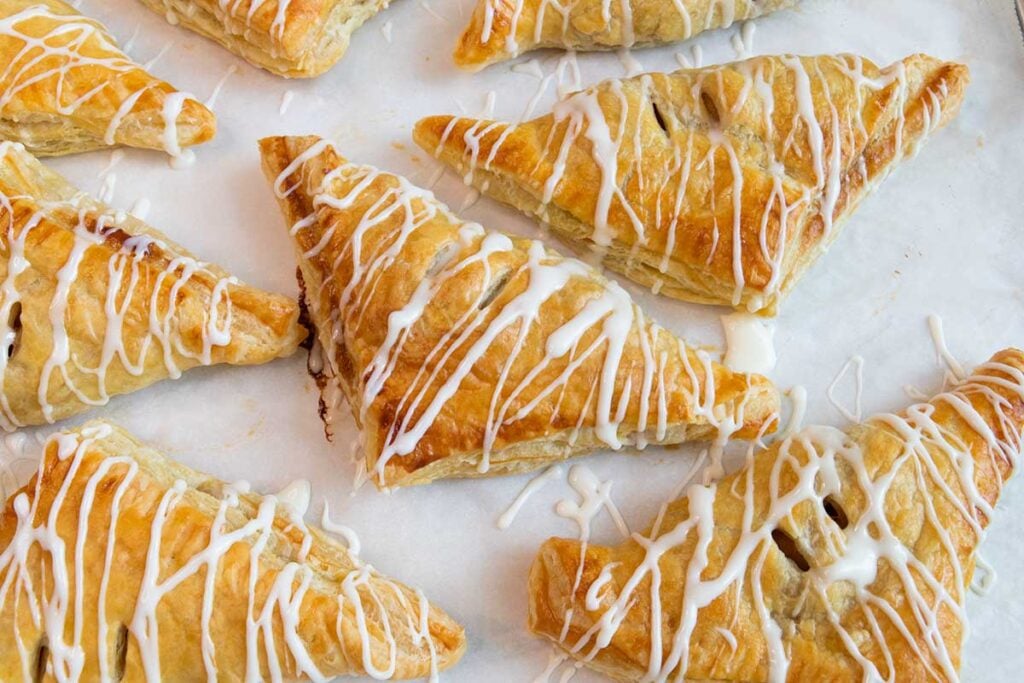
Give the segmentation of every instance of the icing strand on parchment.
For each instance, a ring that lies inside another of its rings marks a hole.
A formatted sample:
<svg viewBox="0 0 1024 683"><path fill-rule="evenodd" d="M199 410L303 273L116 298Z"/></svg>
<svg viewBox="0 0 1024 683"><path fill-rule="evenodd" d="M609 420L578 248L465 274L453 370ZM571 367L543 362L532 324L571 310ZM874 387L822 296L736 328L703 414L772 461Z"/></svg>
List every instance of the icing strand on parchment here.
<svg viewBox="0 0 1024 683"><path fill-rule="evenodd" d="M636 251L660 240L664 249L652 287L657 292L665 282L676 244L675 234L692 208L691 177L731 178L724 190L706 193L714 219L707 262L715 258L723 233L731 234L732 304L759 311L785 289L792 258L787 248L796 217L808 209L824 226L818 249L826 248L834 236L833 221L843 215L838 206L844 184L873 186L883 178L869 176L864 159L843 160L843 149L863 145L868 139L863 107L869 97L890 87L894 92L885 107L892 110L896 141L894 164L904 153L905 110L909 94L905 63L898 62L869 76L867 62L857 56L841 56L758 58L699 70L692 75L692 110L676 111L662 101L672 84L672 76L644 75L628 80L611 80L567 96L552 107L553 122L539 153L540 162L529 173L529 184L541 187L537 212L541 217L571 179L570 152L577 145L588 151L599 172L590 240L603 250L621 233L633 231L634 252L627 257L633 264ZM503 146L519 125L477 120L462 132L466 183L472 183L476 170L503 172L494 166ZM652 111L665 131L666 167L652 168L643 146L653 143L640 134L641 122ZM777 140L776 90L790 87L795 105L787 139ZM755 216L743 200L751 174L770 183L770 196ZM941 121L940 96L948 87L942 79L923 93L929 132ZM744 267L745 250L755 249L768 274L763 283L748 283ZM765 158L753 168L741 161L751 133L766 141L758 146ZM463 119L453 118L441 135L433 154L440 156ZM810 178L792 178L786 165L796 159L810 166ZM839 105L831 90L856 93L852 105ZM719 221L716 200L729 202L731 219ZM750 226L757 226L757 241L752 245L743 236ZM657 200L651 208L649 188L657 188ZM482 141L488 136L489 153L482 155ZM739 119L739 132L731 129L733 119Z"/></svg>
<svg viewBox="0 0 1024 683"><path fill-rule="evenodd" d="M38 406L47 422L54 422L54 406L50 401L51 387L60 383L85 405L96 406L108 403L107 374L115 362L128 374L142 376L148 354L158 352L171 379L181 375L180 358L211 365L213 348L230 345L233 308L229 287L237 282L233 277L215 274L207 265L188 256L176 254L163 242L146 234L128 235L120 227L124 217L116 212L100 213L100 208L78 201L40 203L31 197L9 196L0 191L0 259L6 260L6 276L0 285L0 388L6 384L8 367L20 349L22 299L37 284L21 276L32 266L25 249L33 234L56 211L78 216L71 233L74 239L62 266L56 271L56 285L47 311L51 332L51 349L44 363L37 391ZM109 252L103 299L104 322L92 332L102 339L102 349L95 366L87 366L75 355L68 325L75 289L85 287L78 270L85 259ZM184 339L175 321L181 292L197 275L213 281L198 345ZM148 325L138 345L125 339L129 313L148 310ZM23 425L4 392L0 390L0 427L9 431ZM153 277L151 250L167 257L168 263ZM72 366L90 378L89 387L78 386L69 370ZM0 143L0 158L12 152L12 142ZM18 210L28 205L36 209L30 215ZM152 286L152 295L138 294ZM138 349L134 358L128 348Z"/></svg>
<svg viewBox="0 0 1024 683"><path fill-rule="evenodd" d="M4 46L5 50L15 52L0 72L0 114L26 89L38 87L38 83L53 80L54 95L59 115L71 116L84 104L110 97L110 81L142 68L125 54L101 25L80 15L55 13L43 4L27 7L0 19L0 44L12 42L21 47ZM162 147L178 165L189 163L194 156L180 147L177 122L185 102L196 98L186 93L167 93L160 115L163 124ZM155 85L151 83L125 98L107 128L103 141L106 145L114 145L117 132L126 117L132 113L140 98ZM93 89L77 94L75 82L82 79L81 72L98 68L111 71L116 75L105 77ZM44 31L39 28L42 24L54 24ZM14 115L24 114L19 109Z"/></svg>
<svg viewBox="0 0 1024 683"><path fill-rule="evenodd" d="M566 387L577 379L574 371L593 354L604 357L571 440L575 441L584 419L593 414L595 435L604 445L617 450L628 440L640 447L665 438L669 422L664 372L670 360L660 337L669 334L649 321L622 288L612 281L602 281L603 290L542 342L546 356L513 387L507 378L544 304L569 285L573 278L593 279L593 270L578 260L560 257L547 251L540 241L527 242L527 261L509 273L492 272L490 256L524 249L503 234L485 231L479 224L462 222L428 192L401 178L370 167L344 162L325 173L312 190L314 211L322 207L343 211L371 199L370 206L354 224L332 264L313 266L331 271L318 288L306 287L312 308L331 316L329 335L321 330L322 368L328 380L323 399L329 411L341 404L339 357L344 331L356 329L376 292L376 285L407 243L437 217L452 222L454 242L444 249L403 306L389 314L386 336L363 371L360 388L360 424L365 424L370 410L388 382L415 327L448 280L470 267L484 268L486 282L473 305L467 307L438 340L394 406L394 418L381 445L374 472L383 485L384 470L390 459L411 454L464 380L500 335L515 334L516 344L502 364L490 400L479 471L488 472L490 456L502 427L523 419L551 396L564 396ZM717 409L711 357L703 351L689 349L679 340L677 353L691 388L671 391L684 391L696 417L705 419L713 427L730 431L743 424L742 415L726 416ZM637 399L630 382L616 382L624 351L632 333L638 336L643 355L642 388ZM524 273L529 274L527 287L492 316L484 301L493 286ZM303 165L328 149L331 143L321 140L297 156L279 175L273 187L280 198L298 189L286 183ZM301 254L301 259L317 259L334 237L338 223L327 220L316 244ZM639 400L639 422L633 434L622 435L619 430L633 400ZM541 387L537 379L555 360L569 358L566 369ZM291 228L293 236L318 224L315 213L298 220ZM322 300L329 285L340 291L327 312ZM346 261L351 273L346 283L336 283L333 276ZM599 330L598 338L583 344L589 330ZM651 409L657 414L655 424L647 424ZM380 178L390 181L386 190L380 191ZM516 401L528 391L532 399ZM339 184L347 188L341 195L336 188ZM372 243L363 243L372 232Z"/></svg>
<svg viewBox="0 0 1024 683"><path fill-rule="evenodd" d="M639 590L649 590L652 612L645 617L651 644L645 681L682 680L686 674L698 611L748 582L768 653L768 681L786 681L791 659L783 633L762 593L764 562L773 533L803 502L825 511L831 498L854 486L843 495L865 499L862 516L846 525L818 523L832 559L824 566L811 566L804 575L850 657L863 668L865 680L897 680L889 643L879 633L878 614L885 616L932 679L958 680L957 667L944 631L939 632L940 612L953 615L966 634L964 603L971 567L961 564L960 546L936 515L940 505L964 522L979 544L994 508L975 480L976 457L935 415L938 407L948 408L984 441L996 473L993 480L1001 491L1000 466L1015 469L1021 454L1022 436L1009 396L1024 401L1024 371L994 359L927 403L911 406L902 414L880 414L866 423L885 429L903 445L887 469L869 471L859 442L830 427L807 427L780 440L772 466L770 496L762 521L755 525L754 469L755 447L749 448L745 472L738 473L730 491L744 507L743 525L715 577L704 574L716 526L714 503L719 484L687 487L687 516L670 528L663 526L667 503L648 536L633 533L632 538L644 551L643 559L613 592L595 582L587 591L587 609L595 613L593 625L576 640L568 640L572 606L568 607L560 640L563 648L583 663L591 660L609 645L632 608ZM886 499L898 470L913 467L917 493L924 497L923 523L935 532L940 560L926 563L902 542L886 513ZM660 559L697 539L682 571L685 582L676 627L661 612ZM871 629L848 633L825 594L837 582L848 583ZM901 609L871 589L882 563L893 570L909 609ZM882 670L861 651L861 637L868 637L887 665ZM735 653L735 635L721 633ZM954 481L943 480L942 471L951 467ZM968 552L966 561L973 566L977 556ZM661 642L667 627L670 640Z"/></svg>
<svg viewBox="0 0 1024 683"><path fill-rule="evenodd" d="M137 494L132 487L141 470L133 457L116 455L103 458L83 484L79 472L93 445L113 432L107 424L84 427L80 432L54 435L49 446L61 462L71 461L46 514L38 509L47 459L41 462L32 491L18 493L12 504L18 521L7 547L0 554L0 612L27 600L34 624L41 627L49 658L45 668L59 683L78 681L86 662L94 657L102 678L109 681L114 664L109 661L107 594L120 587L110 585L118 540L116 534L122 501ZM165 490L153 512L143 574L132 617L126 625L137 646L146 680L161 680L161 650L157 616L165 597L193 577L204 576L200 620L202 657L209 680L217 680L216 647L211 625L216 607L216 584L222 561L237 544L249 545L247 632L228 636L245 640L245 682L264 681L260 662L264 663L272 681L282 681L286 664L290 662L295 676L326 682L300 637L301 606L314 574L301 556L276 570L277 577L261 605L256 604L256 585L260 573L261 557L281 520L294 518L294 511L272 494L258 499L255 515L232 529L227 516L238 507L246 485L223 487L207 543L171 573L165 573L164 527L190 487L180 478ZM414 606L400 586L385 578L350 552L354 568L346 575L336 598L339 622L336 635L342 644L341 621L345 605L353 607L360 639L361 663L370 676L379 680L393 677L397 656L396 632L406 628L416 646L425 648L431 659L431 680L437 680L436 651L428 626L429 604L418 590ZM82 643L85 592L75 588L85 584L83 560L85 544L105 542L105 555L97 598L98 635L96 652L87 652ZM89 527L99 487L114 488L109 510L111 522L106 530ZM387 663L373 661L367 612L384 621L381 636L387 647ZM20 634L14 631L25 680L33 680L37 643L24 643ZM382 607L382 590L397 598L405 612L396 622ZM72 513L79 521L72 538L62 535L57 520ZM346 540L351 549L355 536L346 528ZM303 525L300 530L305 540L311 534ZM39 572L45 578L41 584L34 580Z"/></svg>

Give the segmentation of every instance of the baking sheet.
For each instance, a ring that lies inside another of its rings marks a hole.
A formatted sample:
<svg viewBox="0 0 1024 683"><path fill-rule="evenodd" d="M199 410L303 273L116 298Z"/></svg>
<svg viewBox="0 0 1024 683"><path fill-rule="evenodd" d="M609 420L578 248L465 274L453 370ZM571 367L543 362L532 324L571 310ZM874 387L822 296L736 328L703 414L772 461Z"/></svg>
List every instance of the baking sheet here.
<svg viewBox="0 0 1024 683"><path fill-rule="evenodd" d="M928 314L941 315L951 351L967 366L1008 345L1024 345L1023 182L1024 49L1011 0L806 0L800 8L760 19L747 51L758 53L855 51L884 63L919 50L970 64L973 80L961 116L883 184L846 225L845 232L785 302L777 322L778 386L805 386L809 399L807 421L842 426L847 420L826 397L826 389L853 354L863 358L863 414L898 409L908 403L905 385L934 392L943 380L926 324ZM112 205L127 209L146 198L150 222L206 259L221 263L254 285L293 294L294 260L281 216L260 172L255 140L262 135L315 133L332 137L350 158L404 174L434 191L465 217L504 230L536 236L533 222L487 199L476 200L453 174L437 175L438 166L410 142L411 125L424 114L461 112L480 114L492 103L496 117L517 118L536 93L540 113L554 101L557 78L537 79L555 72L561 53L538 53L472 76L455 70L449 55L475 0L399 0L355 35L348 56L330 73L312 82L286 81L257 70L208 41L172 26L131 0L82 0L80 9L105 23L140 62L156 59L151 70L204 99L226 78L215 104L220 127L216 141L199 149L195 167L173 172L160 154L98 152L49 162L87 192L111 191ZM249 479L258 490L273 491L300 477L314 482L311 516L318 518L323 498L329 501L333 518L354 528L362 536L364 557L377 568L419 587L466 626L470 651L444 681L531 681L546 667L550 647L526 632L525 576L536 549L548 535L575 535L573 524L553 513L556 501L573 495L562 475L530 499L509 531L497 531L495 520L531 477L447 483L385 495L368 486L353 494L350 446L356 435L350 420L341 427L335 446L325 443L317 416L315 389L299 356L262 367L201 369L137 394L116 399L88 415L114 420L178 459L229 480ZM999 574L987 597L969 597L970 635L963 671L965 681L1019 680L1024 608L1024 492L1016 481L1008 489L981 553ZM631 527L642 530L700 450L687 447L633 456L603 454L578 461L614 485L612 495ZM656 320L693 341L721 347L720 309L671 302L629 287ZM681 45L632 53L646 70L675 70L678 52L692 60L698 47L706 64L736 59L739 27L706 35ZM578 56L583 85L626 73L623 60L613 53ZM34 449L36 431L2 440L7 463ZM836 401L853 411L857 374L849 371L834 389ZM596 542L618 542L618 533L607 516L595 521ZM15 461L14 470L23 476L33 465ZM581 671L574 681L601 680Z"/></svg>

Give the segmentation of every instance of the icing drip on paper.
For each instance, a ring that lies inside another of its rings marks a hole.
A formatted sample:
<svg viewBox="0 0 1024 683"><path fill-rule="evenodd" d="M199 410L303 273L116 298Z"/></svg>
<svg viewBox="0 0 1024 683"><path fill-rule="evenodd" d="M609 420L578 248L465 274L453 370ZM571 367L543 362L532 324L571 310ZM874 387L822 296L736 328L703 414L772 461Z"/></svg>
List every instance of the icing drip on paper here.
<svg viewBox="0 0 1024 683"><path fill-rule="evenodd" d="M26 89L39 87L41 82L52 82L55 103L61 115L72 116L84 105L110 98L114 92L107 86L122 76L143 69L126 55L99 23L79 15L58 14L41 4L27 7L0 19L0 43L8 44L5 49L15 53L0 73L0 113L10 108L13 115L20 116L22 106L18 100ZM162 147L173 158L184 157L178 139L177 120L185 101L197 101L188 93L172 92L167 94L161 116L163 128ZM103 142L108 145L116 144L116 137L121 125L134 110L140 98L155 85L151 84L125 97L103 136ZM83 77L80 72L98 68L114 72L91 90L79 94L75 83ZM44 32L38 28L45 23L54 25Z"/></svg>
<svg viewBox="0 0 1024 683"><path fill-rule="evenodd" d="M305 479L298 479L289 484L275 495L281 505L288 508L292 516L301 519L308 511L312 496L311 483Z"/></svg>
<svg viewBox="0 0 1024 683"><path fill-rule="evenodd" d="M289 109L294 99L295 95L294 91L290 90L286 90L282 96L278 112L280 116L284 116Z"/></svg>
<svg viewBox="0 0 1024 683"><path fill-rule="evenodd" d="M373 206L353 222L354 228L332 263L311 266L336 272L344 261L352 273L344 284L327 276L318 288L306 288L311 309L329 315L333 329L319 329L327 387L323 396L329 410L341 393L339 380L344 330L356 329L376 292L375 284L406 245L437 217L458 225L456 240L438 254L435 265L421 278L407 302L388 316L386 335L362 373L358 404L361 424L367 424L421 318L448 282L470 267L483 269L487 284L427 355L406 388L394 400L394 412L371 472L382 484L389 460L412 454L464 381L501 336L513 335L517 342L499 368L498 380L489 399L479 472L487 472L503 427L525 419L550 397L562 396L578 368L593 355L603 359L569 443L575 443L584 420L592 415L594 436L612 450L633 442L639 447L666 438L669 421L664 373L670 359L663 342L664 330L648 321L623 288L611 281L602 281L599 293L542 341L545 357L513 386L508 376L537 321L542 307L577 278L595 282L593 271L582 262L553 255L539 241L528 242L526 262L507 273L492 272L491 260L507 253L522 253L522 247L503 234L487 232L478 224L461 222L428 191L416 187L404 179L367 166L344 163L326 173L313 193L313 206L345 210L357 204ZM682 389L695 414L713 426L742 424L741 416L724 416L716 405L712 361L705 352L688 350L680 341L671 352L683 364L690 388ZM627 344L638 337L643 356L641 395L637 396L630 381L617 380ZM280 198L294 191L286 179L331 145L322 140L298 156L278 177L274 189ZM526 288L492 312L487 295L496 287L522 274L528 275ZM334 237L334 224L300 258L317 259ZM542 384L537 380L552 364L568 358L566 370ZM627 433L623 421L632 404L639 408L639 424ZM316 224L316 214L299 219L291 230L294 236ZM375 182L384 177L390 183L383 195ZM339 290L325 305L327 287ZM339 181L349 189L338 195L335 186ZM648 413L657 413L649 425Z"/></svg>
<svg viewBox="0 0 1024 683"><path fill-rule="evenodd" d="M570 638L571 611L567 614L560 641L564 649L580 662L589 662L611 643L641 591L650 591L650 613L644 613L642 627L651 637L649 666L643 681L683 680L687 673L699 610L749 584L752 603L768 653L767 681L786 681L791 661L787 632L764 594L766 557L781 524L793 520L798 505L818 512L806 521L806 535L817 539L826 560L801 566L803 601L814 598L851 659L862 667L865 681L898 679L890 642L879 634L882 618L911 647L901 652L918 660L929 678L958 681L956 652L950 650L945 619L951 616L966 633L964 602L969 567L985 565L973 550L963 550L964 539L954 537L937 514L940 506L980 544L997 495L982 493L975 472L978 462L990 459L995 475L985 479L1002 488L1001 468L1015 469L1021 456L1022 436L1014 401L1024 401L1024 372L1009 364L993 359L928 403L911 406L902 414L877 414L865 423L901 445L887 465L868 465L860 440L830 427L806 427L776 443L777 456L748 450L746 469L736 474L729 491L717 491L722 484L687 487L685 508L672 503L679 516L666 525L666 503L648 535L632 534L644 555L629 576L586 591L593 624L574 640ZM936 536L927 562L903 542L894 523L885 513L896 472L909 472L917 479L916 494L923 497L922 524ZM715 519L715 495L734 495L744 506L743 524L732 542L714 545L714 552L726 551L716 575L707 568L717 524L734 524ZM679 562L685 588L671 619L662 613L661 562ZM826 595L841 584L853 592L841 601L854 601L866 620L864 627L850 632ZM770 464L770 497L755 510L754 482L755 461ZM980 440L973 452L936 412L946 409ZM884 566L895 578L899 595L875 593L875 579ZM860 518L848 520L835 501L863 499ZM718 629L735 651L735 636ZM793 614L781 614L789 629ZM566 595L576 596L578 585ZM871 659L861 649L873 651Z"/></svg>
<svg viewBox="0 0 1024 683"><path fill-rule="evenodd" d="M207 265L171 250L169 246L146 234L128 235L121 227L122 216L83 204L51 202L15 219L15 207L26 206L27 198L0 195L0 258L7 260L6 277L0 284L0 340L4 340L4 352L0 352L0 387L6 386L8 366L18 353L17 341L21 331L20 314L24 293L35 284L22 276L31 265L26 254L26 245L33 240L33 232L46 223L51 211L61 211L78 216L72 232L73 242L56 274L56 285L48 310L51 347L45 360L37 390L37 403L45 419L52 423L55 418L50 395L58 386L68 390L85 405L96 406L108 403L107 374L114 365L134 376L143 375L147 355L158 352L170 377L177 378L181 373L180 363L211 365L213 349L231 344L232 306L231 292L235 279L215 274ZM75 355L75 340L69 336L68 323L76 291L99 282L82 283L79 270L83 262L109 250L102 310L106 319L96 319L93 334L102 340L102 351L94 366L88 366ZM199 344L185 340L176 321L180 292L197 276L212 282ZM149 312L146 330L133 329L131 333L144 335L137 345L125 338L130 320L126 319L132 309ZM23 425L4 394L0 391L0 427L9 431ZM149 251L158 249L169 262L155 276L146 270L154 260ZM88 386L80 386L72 377L71 366L88 375ZM0 143L0 157L12 152L12 142ZM151 286L152 294L143 293Z"/></svg>
<svg viewBox="0 0 1024 683"><path fill-rule="evenodd" d="M647 74L629 80L610 80L566 97L553 106L551 128L542 136L536 165L524 180L539 202L534 212L543 219L552 204L573 214L573 187L572 167L581 163L579 155L588 155L596 170L593 213L575 217L593 226L589 239L602 250L614 242L631 249L625 269L643 249L660 262L651 277L655 292L671 281L670 266L683 246L675 241L698 201L707 204L714 221L707 228L706 264L716 259L730 264L732 305L755 311L771 306L792 283L790 274L800 238L795 229L820 222L821 235L810 248L825 251L837 233L833 224L848 212L840 191L846 185L874 185L907 151L903 143L909 85L902 61L878 71L859 57L844 56L755 58L742 62L705 68L693 74L692 105L678 112L663 102L672 83L669 76ZM480 119L454 133L461 119L452 119L433 153L440 156L452 135L461 135L463 180L471 184L477 171L505 174L500 150L521 123L501 124ZM863 158L843 159L843 149L856 151L869 143L866 102L878 95L892 116L897 142L894 158L871 176ZM645 145L654 144L640 130L653 113L665 134L658 153L668 159L665 166L653 164ZM938 94L948 86L942 80L921 94L931 112L926 132L939 124ZM785 89L796 103L783 136L776 100ZM753 130L764 140L763 160L751 166L744 157ZM692 179L709 177L713 193ZM766 200L753 207L747 198L763 194ZM809 173L793 168L809 164ZM688 68L692 60L678 55Z"/></svg>
<svg viewBox="0 0 1024 683"><path fill-rule="evenodd" d="M980 553L976 553L975 558L975 573L970 588L972 592L981 597L987 596L997 579L997 573L994 567L983 558Z"/></svg>
<svg viewBox="0 0 1024 683"><path fill-rule="evenodd" d="M29 601L35 621L42 629L49 657L46 667L58 682L78 681L87 659L97 662L102 680L112 680L107 594L124 587L110 584L115 572L121 504L139 495L133 484L145 475L131 456L115 455L104 457L89 475L79 474L93 444L112 433L108 425L84 427L79 433L56 434L51 441L61 462L70 462L45 517L37 508L42 496L40 486L47 460L40 464L34 489L17 494L13 503L18 522L10 541L0 556L0 605ZM296 562L268 563L262 574L277 576L260 606L256 601L263 554L274 533L289 534L281 517L289 518L294 512L274 496L250 497L245 501L257 507L254 514L239 525L229 525L228 516L238 509L248 485L226 486L218 501L207 543L188 558L169 559L163 530L190 489L180 478L165 490L151 514L150 537L133 614L126 625L136 644L146 680L161 679L161 652L158 613L164 600L186 581L204 576L200 619L202 657L209 680L219 679L216 658L218 641L211 626L217 606L216 585L222 562L235 547L249 548L248 601L244 681L263 681L262 664L269 672L269 680L281 681L287 665L295 676L326 682L303 642L301 604L315 577L311 568L304 563L305 542ZM401 587L359 561L354 551L348 554L354 566L344 578L336 598L339 618L336 635L340 642L344 608L352 607L360 641L361 663L372 678L387 679L394 675L397 653L396 635L405 629L415 646L423 648L430 657L433 681L437 671L435 646L429 631L429 605L421 592L410 602ZM75 588L85 584L84 547L101 541L106 545L97 599L99 649L86 652L82 643L85 592ZM89 527L99 488L113 489L108 515L114 522L105 530ZM367 618L368 611L384 622L382 632L374 635L383 641L387 662L373 661ZM35 644L23 642L15 630L25 680L31 680L36 657ZM405 613L394 621L382 607L383 593L398 599ZM79 523L72 534L58 526L59 517L74 513ZM42 564L47 585L36 585L37 567ZM344 533L350 548L359 544L347 528ZM181 563L173 573L161 568ZM244 634L228 634L232 640Z"/></svg>
<svg viewBox="0 0 1024 683"><path fill-rule="evenodd" d="M723 316L721 320L726 338L726 352L723 363L729 368L738 372L767 374L774 370L777 360L773 342L775 329L773 323L762 317L744 313L735 313Z"/></svg>
<svg viewBox="0 0 1024 683"><path fill-rule="evenodd" d="M929 316L927 320L934 345L938 362L945 365L948 371L949 375L948 379L959 380L966 376L964 369L950 351L946 343L942 318L935 314Z"/></svg>
<svg viewBox="0 0 1024 683"><path fill-rule="evenodd" d="M563 472L561 465L553 465L542 473L532 478L520 492L509 506L499 517L497 521L497 527L501 530L505 530L511 526L519 512L530 497L544 486L548 481L561 477Z"/></svg>
<svg viewBox="0 0 1024 683"><path fill-rule="evenodd" d="M863 376L864 358L858 355L854 355L848 359L827 389L826 395L831 405L849 421L856 423L861 421L862 413L861 407L863 388ZM854 371L854 407L852 412L835 398L835 391L852 367Z"/></svg>
<svg viewBox="0 0 1024 683"><path fill-rule="evenodd" d="M218 98L222 90L229 78L237 72L238 68L235 64L231 64L215 85L210 95L204 105L213 112Z"/></svg>

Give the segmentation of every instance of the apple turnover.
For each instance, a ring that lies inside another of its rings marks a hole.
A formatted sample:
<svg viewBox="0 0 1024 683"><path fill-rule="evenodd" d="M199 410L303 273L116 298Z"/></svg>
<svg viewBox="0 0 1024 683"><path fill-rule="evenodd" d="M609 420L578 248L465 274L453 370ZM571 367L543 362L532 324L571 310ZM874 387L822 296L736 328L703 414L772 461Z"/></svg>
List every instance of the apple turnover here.
<svg viewBox="0 0 1024 683"><path fill-rule="evenodd" d="M607 81L561 100L550 114L518 125L441 115L422 120L415 126L414 139L486 194L549 223L556 234L575 246L597 248L609 268L670 297L773 314L780 299L839 234L839 225L900 160L917 150L928 134L956 116L969 76L965 66L916 55L882 69L858 55L810 57L766 56L726 65Z"/></svg>
<svg viewBox="0 0 1024 683"><path fill-rule="evenodd" d="M622 681L659 680L770 681L956 680L966 633L965 600L975 564L975 554L1005 481L1019 464L1024 426L1024 351L1004 350L946 391L899 414L880 414L844 432L828 427L808 427L757 453L751 448L745 467L710 486L690 485L685 496L665 506L649 531L613 549L558 538L544 543L529 578L529 626L582 663Z"/></svg>
<svg viewBox="0 0 1024 683"><path fill-rule="evenodd" d="M293 353L306 334L297 322L299 309L293 300L245 285L220 268L201 261L140 220L93 200L36 160L20 144L0 142L0 427L9 431L21 426L50 423L106 403L111 396L131 392L196 366L226 363L239 365L263 363Z"/></svg>
<svg viewBox="0 0 1024 683"><path fill-rule="evenodd" d="M335 538L303 522L301 513L272 496L259 496L173 462L109 423L95 422L50 438L36 477L7 501L0 517L0 681L69 681L326 680L342 674L369 675L376 679L424 678L456 663L466 647L463 628L425 598L422 592L381 575Z"/></svg>
<svg viewBox="0 0 1024 683"><path fill-rule="evenodd" d="M177 159L187 155L185 148L213 139L217 124L212 112L190 95L157 78L126 55L100 23L85 17L62 0L0 0L0 138L22 142L33 154L49 156L67 154L115 145L163 150Z"/></svg>
<svg viewBox="0 0 1024 683"><path fill-rule="evenodd" d="M307 78L323 74L341 59L348 47L352 33L365 22L387 6L389 0L231 0L139 0L145 5L174 23L179 24L213 40L255 65L281 76Z"/></svg>
<svg viewBox="0 0 1024 683"><path fill-rule="evenodd" d="M539 48L559 48L583 51L654 45L684 40L708 30L728 27L736 22L752 19L796 4L796 0L623 0L616 2L601 0L577 0L565 3L554 0L479 0L471 19L460 38L453 57L458 65L473 71Z"/></svg>
<svg viewBox="0 0 1024 683"><path fill-rule="evenodd" d="M380 487L425 483L441 477L463 477L526 471L594 448L671 444L732 434L749 438L774 427L778 401L774 388L761 376L731 372L648 319L625 291L582 262L560 256L536 241L516 238L460 220L430 194L401 177L344 160L329 142L313 137L273 137L261 141L264 164L296 242L307 307L321 348L313 359L323 384L323 409L329 424L344 395L361 430L366 471Z"/></svg>

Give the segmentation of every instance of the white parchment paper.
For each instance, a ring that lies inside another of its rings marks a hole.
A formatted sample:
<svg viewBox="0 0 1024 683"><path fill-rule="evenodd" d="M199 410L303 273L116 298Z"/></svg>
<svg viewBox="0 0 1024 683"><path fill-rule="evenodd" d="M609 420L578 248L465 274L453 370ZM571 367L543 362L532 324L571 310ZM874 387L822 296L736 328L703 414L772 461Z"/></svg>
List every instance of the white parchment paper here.
<svg viewBox="0 0 1024 683"><path fill-rule="evenodd" d="M842 426L846 419L826 398L826 389L851 355L863 357L863 414L898 409L908 403L905 385L934 392L943 379L925 321L930 313L942 316L951 350L969 367L1006 345L1024 345L1024 203L1021 164L1024 159L1024 47L1009 0L809 0L799 8L757 22L752 53L857 51L883 63L920 51L970 64L973 80L961 115L884 183L845 226L845 232L784 303L775 334L779 361L773 377L782 389L799 384L808 390L808 421ZM409 131L418 117L438 113L481 113L492 95L496 117L517 118L543 83L533 72L551 75L561 54L550 52L520 58L516 72L506 63L476 75L461 73L451 64L450 53L475 0L400 0L356 33L348 54L332 72L314 81L285 81L254 68L214 44L168 23L131 0L81 0L81 10L104 21L113 32L141 63L158 57L151 70L203 99L227 76L215 105L220 127L216 141L199 149L195 167L173 172L162 155L127 149L122 156L99 152L49 162L87 192L112 191L112 205L127 210L143 197L151 202L150 222L209 261L219 262L253 285L294 293L294 257L279 210L260 172L255 140L263 135L315 133L335 138L349 158L404 174L424 186L436 178L437 164L412 144ZM562 475L531 499L510 529L500 533L494 523L530 476L439 484L385 495L368 486L353 495L350 451L356 435L350 421L333 446L324 442L304 358L298 356L262 367L202 369L139 393L119 398L89 415L112 419L184 462L230 480L249 479L258 490L273 491L300 477L313 482L313 517L327 499L334 518L356 529L363 541L363 556L377 568L419 587L462 622L469 636L469 653L444 681L531 681L545 668L550 648L526 631L525 579L535 549L550 535L574 535L573 525L552 512L555 502L572 494ZM981 553L999 574L987 597L970 596L971 633L962 674L966 681L1019 681L1024 663L1024 542L1024 482L1010 484ZM613 497L631 527L641 531L699 453L696 446L630 456L602 454L580 461L613 486ZM693 341L721 347L720 309L683 304L630 288L655 319ZM691 59L698 46L706 63L735 60L738 27L700 37L686 44L632 54L648 70L674 70L678 51ZM498 229L537 235L533 222L485 198L463 210L465 217ZM583 85L626 73L615 53L578 56ZM473 197L455 176L445 173L433 189L456 210ZM850 372L836 387L835 398L852 411L857 387ZM596 542L618 542L619 536L608 517L595 521ZM539 99L538 113L554 102L556 79L552 77ZM8 451L26 449L9 436ZM575 681L600 680L582 671Z"/></svg>

